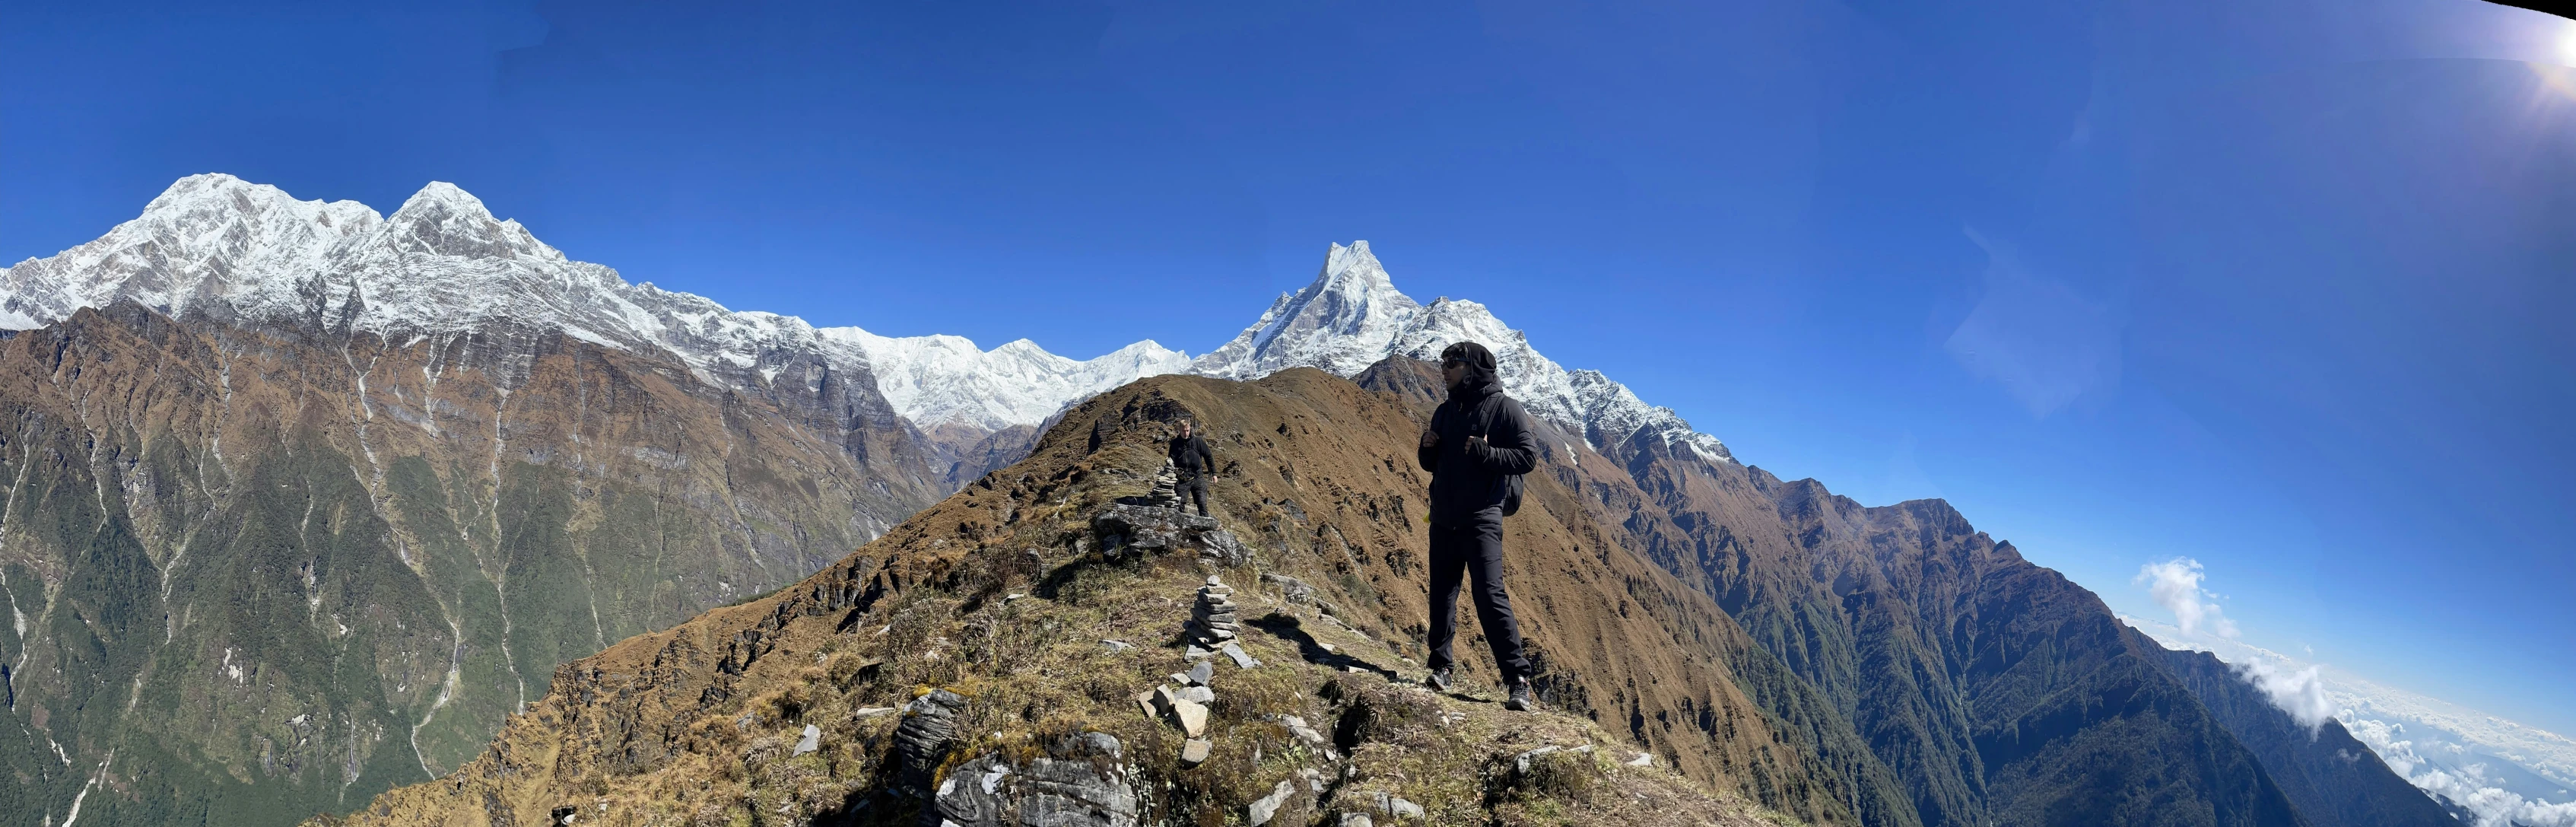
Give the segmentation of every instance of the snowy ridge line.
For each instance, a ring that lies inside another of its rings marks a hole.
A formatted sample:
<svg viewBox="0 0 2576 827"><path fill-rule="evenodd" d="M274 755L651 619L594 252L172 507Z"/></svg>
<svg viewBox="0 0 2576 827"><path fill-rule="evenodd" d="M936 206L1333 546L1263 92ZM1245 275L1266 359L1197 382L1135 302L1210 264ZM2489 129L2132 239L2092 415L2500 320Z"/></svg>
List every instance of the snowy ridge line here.
<svg viewBox="0 0 2576 827"><path fill-rule="evenodd" d="M1535 416L1589 440L1597 449L1657 450L1677 456L1685 452L1707 462L1735 464L1736 460L1718 438L1696 431L1670 408L1646 404L1625 386L1591 370L1568 370L1533 350L1522 331L1509 328L1479 302L1442 298L1426 306L1397 290L1365 240L1333 245L1316 281L1294 294L1282 294L1253 326L1191 364L1190 372L1230 379L1252 379L1292 367L1309 366L1349 378L1390 355L1433 361L1448 344L1466 339L1482 343L1494 351L1506 389Z"/></svg>
<svg viewBox="0 0 2576 827"><path fill-rule="evenodd" d="M881 337L855 327L816 328L793 316L728 309L705 297L625 281L610 267L574 260L538 240L516 221L496 219L479 199L447 182L431 182L388 217L354 201L299 201L278 189L218 173L181 178L146 206L142 215L70 251L0 269L0 329L28 329L60 321L83 307L103 307L124 298L175 316L197 309L219 318L328 327L342 322L400 343L506 325L558 330L577 339L632 351L667 350L711 382L721 375L774 383L796 362L870 371L896 412L922 428L958 422L990 430L1039 423L1066 404L1147 375L1174 372L1188 365L1188 356L1146 340L1087 362L1056 356L1023 339L986 352L955 336ZM820 383L822 375L802 369L788 380Z"/></svg>
<svg viewBox="0 0 2576 827"><path fill-rule="evenodd" d="M330 329L342 324L398 343L492 329L557 330L576 339L636 352L671 352L710 384L744 386L797 382L818 391L833 371L865 370L896 413L917 427L965 426L986 431L1041 424L1072 403L1147 376L1184 372L1235 379L1258 378L1288 367L1313 366L1348 378L1392 354L1431 360L1452 341L1475 340L1494 348L1506 387L1537 416L1615 454L1654 452L1718 463L1736 462L1724 444L1596 371L1568 370L1541 355L1480 303L1442 298L1425 306L1397 290L1365 241L1332 245L1317 281L1276 301L1258 321L1220 349L1196 359L1147 339L1087 361L1061 357L1022 339L986 351L956 336L883 337L856 327L817 328L792 315L729 309L705 297L625 280L609 267L570 259L513 220L496 219L479 199L449 183L431 182L387 217L355 201L298 201L281 190L220 173L181 178L148 204L141 215L70 251L0 269L0 329L27 329L61 321L79 309L127 299L175 316L199 311L223 320Z"/></svg>

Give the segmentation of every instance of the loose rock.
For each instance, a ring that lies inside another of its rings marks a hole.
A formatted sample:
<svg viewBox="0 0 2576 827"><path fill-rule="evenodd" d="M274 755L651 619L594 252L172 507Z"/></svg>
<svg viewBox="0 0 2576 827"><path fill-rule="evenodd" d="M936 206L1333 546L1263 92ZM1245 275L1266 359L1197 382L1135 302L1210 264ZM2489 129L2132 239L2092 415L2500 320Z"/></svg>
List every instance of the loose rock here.
<svg viewBox="0 0 2576 827"><path fill-rule="evenodd" d="M1261 578L1264 582L1279 586L1285 598L1292 603L1306 604L1314 602L1314 590L1312 586L1297 578L1275 574L1263 574Z"/></svg>
<svg viewBox="0 0 2576 827"><path fill-rule="evenodd" d="M1248 808L1249 825L1256 827L1269 823L1278 811L1295 792L1295 787L1292 782L1283 780L1276 785L1272 793L1251 803Z"/></svg>
<svg viewBox="0 0 2576 827"><path fill-rule="evenodd" d="M1194 767L1206 761L1211 753L1212 743L1206 739L1191 739L1186 742L1180 757L1181 765L1185 768Z"/></svg>
<svg viewBox="0 0 2576 827"><path fill-rule="evenodd" d="M1376 808L1382 814L1386 815L1392 820L1423 820L1426 816L1424 809L1417 804L1401 797L1396 797L1384 792L1378 792L1375 797Z"/></svg>
<svg viewBox="0 0 2576 827"><path fill-rule="evenodd" d="M820 728L813 724L807 724L804 728L800 740L794 745L791 756L800 756L817 751L819 747Z"/></svg>
<svg viewBox="0 0 2576 827"><path fill-rule="evenodd" d="M1197 702L1182 698L1174 698L1171 703L1172 715L1188 737L1197 738L1205 735L1208 716L1208 707Z"/></svg>
<svg viewBox="0 0 2576 827"><path fill-rule="evenodd" d="M1250 669L1261 665L1260 661L1250 656L1235 643L1230 641L1221 646L1220 651L1232 660L1240 669Z"/></svg>
<svg viewBox="0 0 2576 827"><path fill-rule="evenodd" d="M1515 772L1520 775L1525 775L1529 774L1534 761L1540 757L1560 751L1560 747L1551 745L1536 748L1519 754L1514 760Z"/></svg>

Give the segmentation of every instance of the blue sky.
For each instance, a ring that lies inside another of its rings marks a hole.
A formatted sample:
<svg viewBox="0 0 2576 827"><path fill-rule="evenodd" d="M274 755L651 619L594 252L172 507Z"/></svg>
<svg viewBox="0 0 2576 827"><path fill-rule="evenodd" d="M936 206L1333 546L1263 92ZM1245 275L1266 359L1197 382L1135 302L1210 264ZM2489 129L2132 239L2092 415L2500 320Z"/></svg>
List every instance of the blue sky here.
<svg viewBox="0 0 2576 827"><path fill-rule="evenodd" d="M2162 615L2132 578L2145 563L2190 556L2249 641L2568 734L2576 727L2576 369L2576 108L2576 23L2465 0L1917 3L1768 1L1478 4L478 3L24 7L0 11L0 259L46 255L104 233L178 176L210 170L388 211L427 180L454 181L573 256L727 303L893 334L955 333L989 346L1024 336L1078 358L1143 338L1202 353L1249 323L1273 295L1311 280L1327 242L1368 238L1408 293L1482 300L1563 364L1604 369L1784 478L1813 477L1868 504L1935 495L2131 614Z"/></svg>

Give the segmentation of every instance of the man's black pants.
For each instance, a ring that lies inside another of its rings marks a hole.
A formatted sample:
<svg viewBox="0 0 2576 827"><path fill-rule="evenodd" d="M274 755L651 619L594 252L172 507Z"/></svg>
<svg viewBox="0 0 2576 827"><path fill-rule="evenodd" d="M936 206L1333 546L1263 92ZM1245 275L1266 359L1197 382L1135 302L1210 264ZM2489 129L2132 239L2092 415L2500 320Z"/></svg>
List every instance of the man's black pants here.
<svg viewBox="0 0 2576 827"><path fill-rule="evenodd" d="M1463 579L1473 579L1472 595L1482 628L1507 685L1531 672L1503 581L1501 524L1478 520L1459 526L1431 526L1429 562L1431 615L1429 668L1436 669L1452 664L1458 596Z"/></svg>
<svg viewBox="0 0 2576 827"><path fill-rule="evenodd" d="M1176 494L1180 495L1181 505L1188 506L1194 502L1199 516L1208 516L1206 500L1206 480L1204 475L1195 475L1179 481Z"/></svg>

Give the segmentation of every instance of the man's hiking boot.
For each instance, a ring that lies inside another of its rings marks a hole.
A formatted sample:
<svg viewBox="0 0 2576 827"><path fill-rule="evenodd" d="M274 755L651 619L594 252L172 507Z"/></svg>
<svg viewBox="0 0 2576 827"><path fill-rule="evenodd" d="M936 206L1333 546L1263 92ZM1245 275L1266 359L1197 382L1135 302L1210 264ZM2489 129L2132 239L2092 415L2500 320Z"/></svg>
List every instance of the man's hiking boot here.
<svg viewBox="0 0 2576 827"><path fill-rule="evenodd" d="M1425 683L1436 691L1444 693L1451 691L1452 687L1452 667L1444 666L1432 670Z"/></svg>
<svg viewBox="0 0 2576 827"><path fill-rule="evenodd" d="M1530 682L1527 678L1520 678L1512 683L1509 694L1504 706L1507 710L1526 712L1536 710L1538 705L1534 699Z"/></svg>

